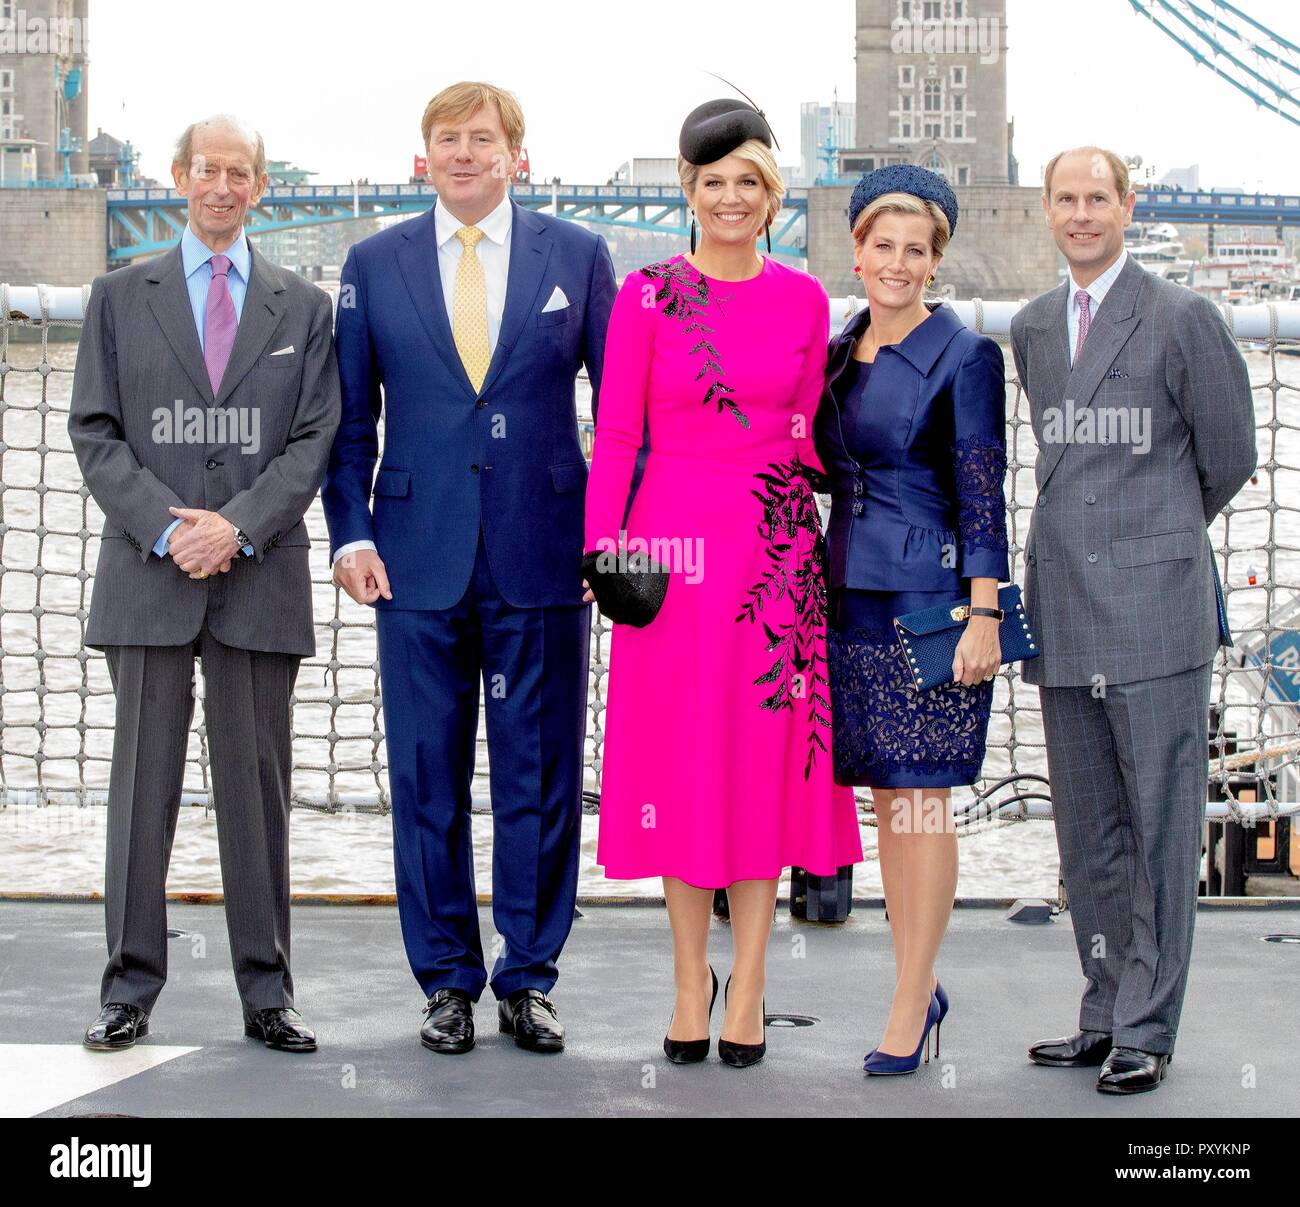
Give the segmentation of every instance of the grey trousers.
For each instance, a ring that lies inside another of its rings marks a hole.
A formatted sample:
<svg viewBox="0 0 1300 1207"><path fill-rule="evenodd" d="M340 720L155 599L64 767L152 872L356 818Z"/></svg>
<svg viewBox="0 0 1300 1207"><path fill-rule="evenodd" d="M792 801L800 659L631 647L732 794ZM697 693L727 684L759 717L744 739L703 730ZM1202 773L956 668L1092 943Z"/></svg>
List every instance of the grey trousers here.
<svg viewBox="0 0 1300 1207"><path fill-rule="evenodd" d="M123 1001L151 1011L167 975L166 879L182 792L188 736L194 708L194 657L202 660L205 685L204 712L227 923L239 996L246 1011L294 1004L290 960L288 833L292 755L289 705L300 659L297 655L236 649L217 642L205 625L193 645L180 646L111 646L105 652L116 697L116 725L109 787L105 897L108 962L101 985L101 1004Z"/></svg>
<svg viewBox="0 0 1300 1207"><path fill-rule="evenodd" d="M1080 1010L1080 1028L1111 1033L1114 1044L1162 1054L1173 1051L1190 965L1207 787L1208 713L1212 662L1203 666L1158 679L1107 687L1099 699L1090 687L1042 687L1040 693L1061 870L1086 986Z"/></svg>

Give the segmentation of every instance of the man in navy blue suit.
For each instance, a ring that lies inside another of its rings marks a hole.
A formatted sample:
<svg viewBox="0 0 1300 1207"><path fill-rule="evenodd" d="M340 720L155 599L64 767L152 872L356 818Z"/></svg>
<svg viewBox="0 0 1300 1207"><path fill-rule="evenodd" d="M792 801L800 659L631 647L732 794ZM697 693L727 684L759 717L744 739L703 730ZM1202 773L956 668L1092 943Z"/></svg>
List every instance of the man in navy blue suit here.
<svg viewBox="0 0 1300 1207"><path fill-rule="evenodd" d="M357 602L375 605L393 816L396 883L405 950L428 1001L420 1041L433 1052L462 1053L474 1046L473 1007L488 980L477 922L470 805L481 678L484 682L494 831L492 916L502 944L490 977L501 1029L530 1051L561 1051L565 1033L548 995L575 914L590 624L581 575L586 464L578 438L574 378L585 364L597 404L608 320L617 286L604 240L571 223L521 209L507 196L525 134L516 98L488 84L460 83L435 95L422 117L429 178L439 193L433 210L354 245L343 269L336 335L344 408L322 495L330 533L335 581ZM385 410L382 457L376 426Z"/></svg>

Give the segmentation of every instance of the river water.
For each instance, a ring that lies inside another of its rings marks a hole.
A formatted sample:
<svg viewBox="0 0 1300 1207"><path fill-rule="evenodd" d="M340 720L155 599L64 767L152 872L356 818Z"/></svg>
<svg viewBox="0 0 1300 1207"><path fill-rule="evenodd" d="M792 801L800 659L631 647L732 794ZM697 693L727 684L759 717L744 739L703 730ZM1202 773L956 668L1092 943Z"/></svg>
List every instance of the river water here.
<svg viewBox="0 0 1300 1207"><path fill-rule="evenodd" d="M100 512L78 493L80 481L65 430L76 344L51 343L43 414L41 373L39 344L11 345L4 394L0 476L4 484L0 600L0 779L5 789L106 787L112 736L112 695L103 659L92 651L83 666L78 609L87 606L90 585L77 572L93 571L98 543L79 532L99 533ZM295 703L295 794L322 803L334 768L336 791L375 800L382 785L382 719L373 701L377 679L370 612L339 596L328 582L328 543L319 500L310 512L318 655L302 665ZM1233 550L1228 566L1230 620L1239 636L1259 619L1266 599L1269 559L1263 548L1274 522L1280 548L1273 567L1279 601L1300 586L1300 358L1279 356L1278 426L1274 429L1270 357L1260 350L1246 354L1255 390L1262 472L1238 497L1228 533ZM0 811L0 892L88 893L102 890L105 832L103 807L54 804L42 808L10 801ZM392 893L394 885L390 818L364 810L329 813L298 806L292 818L292 890L311 893ZM969 898L1055 895L1058 857L1051 822L986 823L963 836L958 894ZM1045 774L1036 690L1004 675L997 684L985 772L990 781L1014 771ZM214 815L199 806L181 809L168 885L172 891L219 891ZM1012 473L1008 477L1013 543L1023 545L1033 501L1033 440L1022 399L1011 416ZM595 861L597 818L584 817L580 885L582 895L659 895L660 881L607 881ZM1227 686L1231 725L1247 733L1254 727L1251 686L1234 675ZM491 816L474 816L478 890L491 892ZM863 824L867 860L855 873L855 892L881 895L874 829ZM203 743L198 732L192 735L187 790L204 788ZM490 798L483 726L474 794L484 808ZM592 739L589 716L587 788L596 791ZM1211 529L1216 546L1223 542L1224 520ZM590 411L585 386L579 412ZM1023 563L1017 559L1016 580L1023 582Z"/></svg>

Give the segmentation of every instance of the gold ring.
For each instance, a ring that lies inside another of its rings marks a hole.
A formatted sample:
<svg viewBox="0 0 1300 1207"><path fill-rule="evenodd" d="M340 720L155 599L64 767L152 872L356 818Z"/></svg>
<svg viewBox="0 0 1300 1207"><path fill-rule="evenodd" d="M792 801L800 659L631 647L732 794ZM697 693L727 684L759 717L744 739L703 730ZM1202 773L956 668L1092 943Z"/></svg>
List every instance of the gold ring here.
<svg viewBox="0 0 1300 1207"><path fill-rule="evenodd" d="M203 572L197 575L197 577L199 580L205 579L209 576L208 572Z"/></svg>

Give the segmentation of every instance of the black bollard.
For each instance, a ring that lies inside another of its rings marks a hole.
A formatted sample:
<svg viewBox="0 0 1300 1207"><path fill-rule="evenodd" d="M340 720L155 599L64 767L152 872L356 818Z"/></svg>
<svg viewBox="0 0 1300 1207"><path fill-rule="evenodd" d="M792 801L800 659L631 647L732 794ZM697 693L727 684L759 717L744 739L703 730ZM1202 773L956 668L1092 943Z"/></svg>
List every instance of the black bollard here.
<svg viewBox="0 0 1300 1207"><path fill-rule="evenodd" d="M826 876L810 874L798 867L791 867L790 915L800 920L830 923L842 923L848 919L852 906L852 865L839 867L835 874Z"/></svg>

